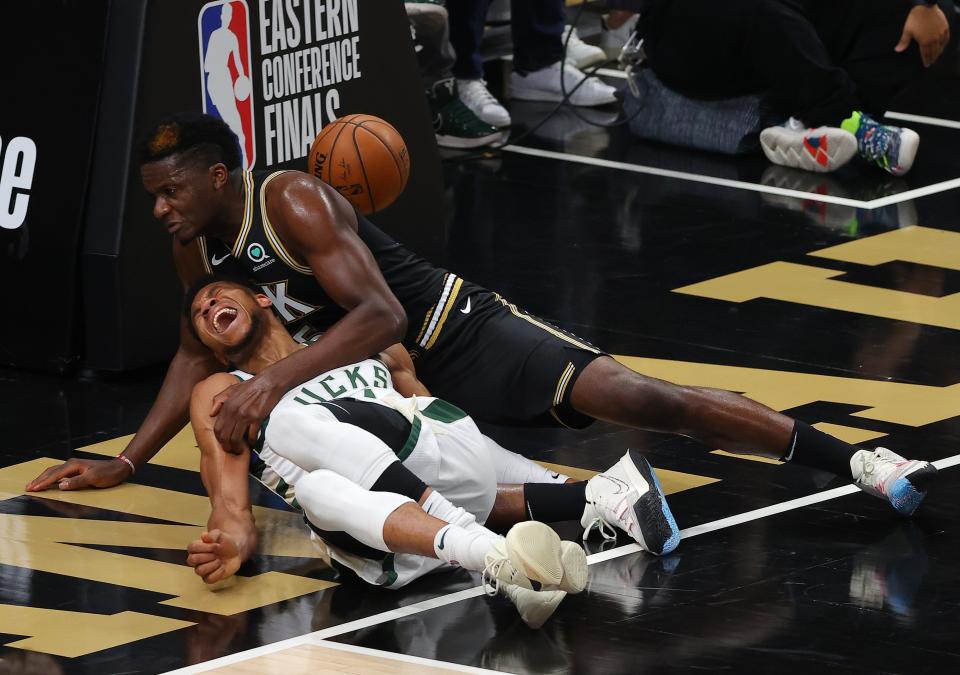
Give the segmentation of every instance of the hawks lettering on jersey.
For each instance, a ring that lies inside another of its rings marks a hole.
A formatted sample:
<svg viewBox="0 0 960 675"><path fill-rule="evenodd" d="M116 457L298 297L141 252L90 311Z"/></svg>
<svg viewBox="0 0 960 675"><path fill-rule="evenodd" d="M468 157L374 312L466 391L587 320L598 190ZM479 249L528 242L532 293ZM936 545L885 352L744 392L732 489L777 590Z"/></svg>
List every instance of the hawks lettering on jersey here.
<svg viewBox="0 0 960 675"><path fill-rule="evenodd" d="M259 285L266 296L270 298L275 312L284 324L300 319L321 308L299 300L287 294L288 282L286 280L272 283L263 283Z"/></svg>

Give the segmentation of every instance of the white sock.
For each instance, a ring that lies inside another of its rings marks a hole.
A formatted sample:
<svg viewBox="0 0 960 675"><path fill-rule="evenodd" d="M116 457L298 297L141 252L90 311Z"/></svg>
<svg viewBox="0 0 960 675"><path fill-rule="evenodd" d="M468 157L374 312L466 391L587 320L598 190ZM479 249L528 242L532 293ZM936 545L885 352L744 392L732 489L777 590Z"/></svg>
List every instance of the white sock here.
<svg viewBox="0 0 960 675"><path fill-rule="evenodd" d="M490 549L501 537L483 527L476 527L468 529L454 524L449 524L437 532L434 543L434 550L439 559L452 564L460 566L472 571L481 572L486 567L485 556Z"/></svg>

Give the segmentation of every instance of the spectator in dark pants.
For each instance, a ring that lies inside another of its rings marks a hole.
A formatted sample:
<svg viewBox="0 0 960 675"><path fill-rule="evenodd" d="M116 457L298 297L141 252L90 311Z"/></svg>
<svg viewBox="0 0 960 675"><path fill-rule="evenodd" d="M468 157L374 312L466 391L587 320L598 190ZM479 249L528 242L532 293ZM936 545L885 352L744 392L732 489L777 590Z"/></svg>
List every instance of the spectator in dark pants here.
<svg viewBox="0 0 960 675"><path fill-rule="evenodd" d="M774 163L821 171L834 170L857 153L897 176L910 169L920 140L915 131L879 124L870 116L884 113L893 97L940 56L949 38L949 24L937 4L905 0L651 0L639 24L649 64L666 86L693 98L725 98L762 91L771 103L790 118L783 126L765 130L760 139L766 154Z"/></svg>
<svg viewBox="0 0 960 675"><path fill-rule="evenodd" d="M511 5L511 22L514 56L510 87L511 96L520 99L550 101L562 101L561 76L566 89L569 93L585 78L584 74L568 61L564 62L565 22L563 0L512 0ZM457 55L453 71L457 79L461 98L483 121L500 127L510 125L510 115L487 89L484 81L480 49L489 0L455 0L448 5L452 43ZM615 89L591 77L573 93L569 100L571 104L581 106L604 105L615 101ZM572 44L578 50L582 44L572 35L567 45L569 58ZM603 58L601 50L592 47L597 53Z"/></svg>
<svg viewBox="0 0 960 675"><path fill-rule="evenodd" d="M505 132L483 121L460 100L456 79L452 73L455 55L449 39L448 13L440 0L420 2L406 2L405 7L410 25L421 76L433 119L435 135L439 146L454 148L475 148L493 144L505 140Z"/></svg>

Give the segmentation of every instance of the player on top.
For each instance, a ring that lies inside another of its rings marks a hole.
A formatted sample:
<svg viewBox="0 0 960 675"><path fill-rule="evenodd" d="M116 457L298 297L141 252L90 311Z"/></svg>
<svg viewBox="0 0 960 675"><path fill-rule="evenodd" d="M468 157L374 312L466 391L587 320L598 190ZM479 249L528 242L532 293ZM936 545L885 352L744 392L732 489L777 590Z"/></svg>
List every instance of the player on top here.
<svg viewBox="0 0 960 675"><path fill-rule="evenodd" d="M314 375L366 358L400 341L417 363L418 375L432 393L459 406L479 420L507 424L562 424L577 429L598 419L636 428L687 435L715 448L782 459L847 477L867 492L887 500L901 513L911 514L925 495L925 484L937 471L929 462L907 460L886 449L864 451L735 393L711 388L680 386L635 373L594 347L521 310L497 294L435 266L404 248L359 214L336 190L302 171L243 172L236 138L224 122L204 114L180 113L157 123L142 143L140 159L142 182L154 199L154 215L173 236L173 261L185 286L214 268L250 276L273 301L275 313L298 340L323 332L315 341L220 395L214 432L225 450L238 453L256 435L259 424L287 391ZM136 466L145 462L186 423L188 394L196 383L222 368L182 325L180 344L152 410L122 455ZM116 485L132 472L126 461L74 459L48 470L28 485L27 490Z"/></svg>

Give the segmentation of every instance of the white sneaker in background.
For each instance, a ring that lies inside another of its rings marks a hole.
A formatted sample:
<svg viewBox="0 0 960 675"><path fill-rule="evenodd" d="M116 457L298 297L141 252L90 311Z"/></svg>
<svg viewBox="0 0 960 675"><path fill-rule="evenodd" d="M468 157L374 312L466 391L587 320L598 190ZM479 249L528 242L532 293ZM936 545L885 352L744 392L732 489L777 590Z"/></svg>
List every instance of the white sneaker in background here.
<svg viewBox="0 0 960 675"><path fill-rule="evenodd" d="M614 29L609 28L606 15L601 18L601 24L602 30L600 40L600 46L604 51L607 57L611 59L617 58L626 43L629 39L636 27L639 15L636 15L627 21L618 28Z"/></svg>
<svg viewBox="0 0 960 675"><path fill-rule="evenodd" d="M615 88L605 84L595 77L586 78L583 72L568 63L558 62L542 69L522 75L516 72L512 72L510 82L510 93L513 98L527 100L560 102L564 96L561 86L561 76L571 105L588 107L604 105L616 102Z"/></svg>
<svg viewBox="0 0 960 675"><path fill-rule="evenodd" d="M793 117L782 125L764 129L760 135L760 142L763 152L773 164L822 173L831 172L847 164L857 153L857 138L851 133L838 127L818 127L810 130Z"/></svg>
<svg viewBox="0 0 960 675"><path fill-rule="evenodd" d="M576 30L571 26L567 25L564 29L562 37L563 42L566 46L565 56L567 61L579 69L585 69L595 64L602 63L607 60L607 56L603 49L586 43L580 39Z"/></svg>
<svg viewBox="0 0 960 675"><path fill-rule="evenodd" d="M875 451L861 450L854 454L850 461L853 480L860 489L867 493L888 501L900 514L909 516L914 512L926 495L926 484L937 475L937 468L927 461L908 460L886 448L878 447Z"/></svg>
<svg viewBox="0 0 960 675"><path fill-rule="evenodd" d="M460 99L476 116L484 122L499 128L510 126L511 120L509 113L489 91L484 80L480 79L457 79L457 85Z"/></svg>

